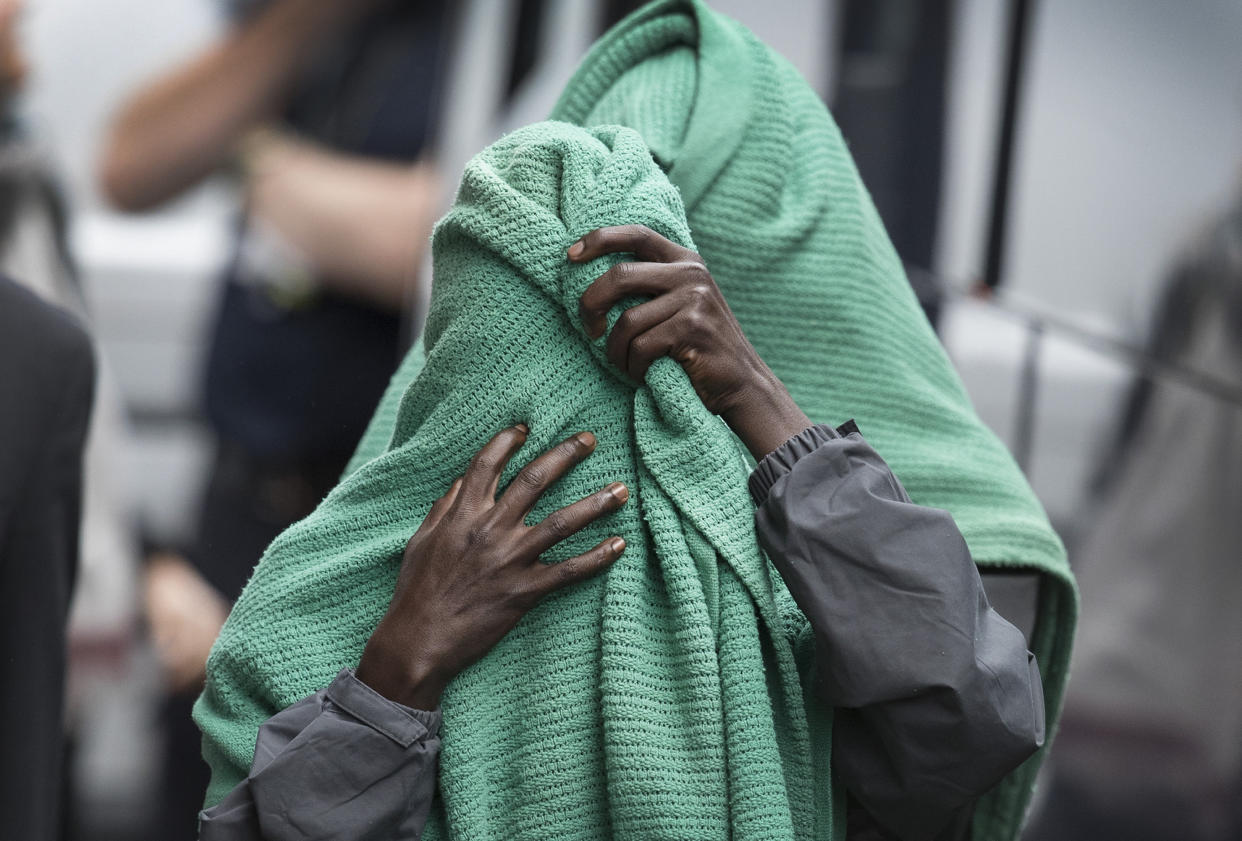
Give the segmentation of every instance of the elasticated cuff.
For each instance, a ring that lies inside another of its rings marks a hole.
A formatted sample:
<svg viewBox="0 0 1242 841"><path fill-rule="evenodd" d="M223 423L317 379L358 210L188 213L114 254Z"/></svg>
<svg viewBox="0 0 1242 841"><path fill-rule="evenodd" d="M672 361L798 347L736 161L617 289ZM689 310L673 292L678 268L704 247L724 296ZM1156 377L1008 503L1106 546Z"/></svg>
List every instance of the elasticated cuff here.
<svg viewBox="0 0 1242 841"><path fill-rule="evenodd" d="M828 424L819 424L806 429L791 438L763 459L749 477L749 489L755 505L762 505L776 481L791 470L795 463L828 441L859 432L855 423L852 419L834 429Z"/></svg>

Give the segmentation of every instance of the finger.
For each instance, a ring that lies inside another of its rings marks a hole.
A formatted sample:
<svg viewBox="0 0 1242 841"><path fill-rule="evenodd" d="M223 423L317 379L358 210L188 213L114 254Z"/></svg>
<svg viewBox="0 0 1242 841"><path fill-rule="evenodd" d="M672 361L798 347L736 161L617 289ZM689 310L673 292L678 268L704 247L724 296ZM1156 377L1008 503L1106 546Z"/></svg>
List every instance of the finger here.
<svg viewBox="0 0 1242 841"><path fill-rule="evenodd" d="M609 253L632 253L640 260L663 262L672 262L692 256L697 260L698 256L695 252L676 244L643 225L625 225L597 229L585 235L568 249L568 257L575 262L584 262Z"/></svg>
<svg viewBox="0 0 1242 841"><path fill-rule="evenodd" d="M533 558L599 519L621 508L629 498L629 491L624 484L617 482L552 513L531 529L528 535L528 547Z"/></svg>
<svg viewBox="0 0 1242 841"><path fill-rule="evenodd" d="M630 358L633 343L641 336L656 328L677 314L681 303L673 297L666 295L624 311L613 326L606 343L606 356L613 365L638 380L642 379L642 373L635 374L631 369Z"/></svg>
<svg viewBox="0 0 1242 841"><path fill-rule="evenodd" d="M463 484L458 493L458 499L472 506L494 502L499 478L508 462L526 440L528 432L526 425L519 424L500 431L474 455L463 479Z"/></svg>
<svg viewBox="0 0 1242 841"><path fill-rule="evenodd" d="M683 352L686 348L687 330L683 314L679 311L671 317L637 336L629 342L623 368L629 377L638 382L644 381L646 373L654 361L664 356L670 356L684 366L685 361Z"/></svg>
<svg viewBox="0 0 1242 841"><path fill-rule="evenodd" d="M457 498L463 483L463 477L459 477L452 484L446 493L435 502L423 522L421 528L434 528L451 508Z"/></svg>
<svg viewBox="0 0 1242 841"><path fill-rule="evenodd" d="M606 330L606 316L613 306L625 298L643 295L658 296L676 288L683 272L677 266L661 263L626 262L615 265L594 281L584 292L579 301L579 313L590 338L598 338Z"/></svg>
<svg viewBox="0 0 1242 841"><path fill-rule="evenodd" d="M597 438L590 432L579 432L534 459L521 470L507 489L500 502L507 515L520 522L531 509L542 494L574 466L588 457L595 448Z"/></svg>
<svg viewBox="0 0 1242 841"><path fill-rule="evenodd" d="M627 544L621 537L613 537L604 541L586 553L555 564L539 565L533 572L542 595L546 595L570 585L586 580L605 570L621 556Z"/></svg>

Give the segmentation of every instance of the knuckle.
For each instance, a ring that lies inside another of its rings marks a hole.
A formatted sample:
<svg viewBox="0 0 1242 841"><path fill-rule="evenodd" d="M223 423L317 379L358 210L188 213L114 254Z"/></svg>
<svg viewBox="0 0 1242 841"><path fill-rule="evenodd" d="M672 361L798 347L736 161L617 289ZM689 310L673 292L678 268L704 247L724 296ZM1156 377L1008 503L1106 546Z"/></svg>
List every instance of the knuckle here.
<svg viewBox="0 0 1242 841"><path fill-rule="evenodd" d="M580 571L580 559L575 557L567 559L557 564L555 568L555 575L559 585L565 585L573 582L579 577Z"/></svg>
<svg viewBox="0 0 1242 841"><path fill-rule="evenodd" d="M596 253L607 253L613 249L616 237L616 228L600 228L593 231L589 236L588 246Z"/></svg>
<svg viewBox="0 0 1242 841"><path fill-rule="evenodd" d="M715 296L713 287L709 284L701 281L697 281L687 286L686 294L691 300L694 306L700 307L712 302Z"/></svg>
<svg viewBox="0 0 1242 841"><path fill-rule="evenodd" d="M601 243L609 253L632 252L640 241L641 235L636 226L632 225L623 225L606 228L600 231L602 238Z"/></svg>
<svg viewBox="0 0 1242 841"><path fill-rule="evenodd" d="M541 589L529 576L525 576L513 585L510 594L514 604L521 608L528 609L540 600L543 594Z"/></svg>
<svg viewBox="0 0 1242 841"><path fill-rule="evenodd" d="M630 332L635 326L635 317L630 310L625 310L618 318L614 325L614 331L625 333Z"/></svg>
<svg viewBox="0 0 1242 841"><path fill-rule="evenodd" d="M695 334L701 333L708 323L709 319L701 309L692 309L685 313L683 326L689 332Z"/></svg>
<svg viewBox="0 0 1242 841"><path fill-rule="evenodd" d="M682 344L698 345L709 339L713 333L713 319L707 314L701 311L695 310L686 314L682 324Z"/></svg>
<svg viewBox="0 0 1242 841"><path fill-rule="evenodd" d="M691 252L687 259L682 262L687 277L694 279L695 283L711 285L713 280L705 264L699 256Z"/></svg>
<svg viewBox="0 0 1242 841"><path fill-rule="evenodd" d="M631 349L634 355L640 357L645 357L653 353L657 352L657 339L646 333L635 338L631 344Z"/></svg>
<svg viewBox="0 0 1242 841"><path fill-rule="evenodd" d="M614 285L624 281L632 271L633 263L628 261L619 262L610 267L604 274L608 279L609 283Z"/></svg>
<svg viewBox="0 0 1242 841"><path fill-rule="evenodd" d="M545 484L548 477L546 469L536 463L532 463L518 473L517 480L523 487L532 490L540 490Z"/></svg>
<svg viewBox="0 0 1242 841"><path fill-rule="evenodd" d="M478 547L487 545L491 541L492 532L490 526L485 523L477 523L472 525L468 528L466 536L468 544L473 547Z"/></svg>
<svg viewBox="0 0 1242 841"><path fill-rule="evenodd" d="M584 293L579 302L579 315L584 318L603 316L602 309L603 292L593 285Z"/></svg>
<svg viewBox="0 0 1242 841"><path fill-rule="evenodd" d="M492 472L497 468L498 464L496 459L492 455L482 452L473 457L471 467L474 472Z"/></svg>
<svg viewBox="0 0 1242 841"><path fill-rule="evenodd" d="M550 534L559 541L569 536L573 531L571 524L562 511L556 511L549 515L546 520L546 526Z"/></svg>

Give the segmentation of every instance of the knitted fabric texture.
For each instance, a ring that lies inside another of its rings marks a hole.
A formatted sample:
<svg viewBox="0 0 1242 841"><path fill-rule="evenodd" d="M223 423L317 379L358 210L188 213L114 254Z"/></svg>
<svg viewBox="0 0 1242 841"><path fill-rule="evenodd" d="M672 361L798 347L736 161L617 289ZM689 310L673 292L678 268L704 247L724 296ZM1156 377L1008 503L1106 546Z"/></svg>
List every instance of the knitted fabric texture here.
<svg viewBox="0 0 1242 841"><path fill-rule="evenodd" d="M813 421L835 424L852 417L918 503L950 511L981 568L1029 571L1041 575L1039 606L1032 646L1042 671L1050 744L1065 687L1078 604L1076 591L1061 543L1010 454L978 419L948 359L912 295L900 264L831 116L796 70L739 24L692 0L661 0L644 7L609 31L591 50L562 94L552 117L581 125L621 124L639 131L681 194L696 244L748 337ZM981 801L975 812L974 839L1011 839L1018 834L1047 745ZM397 372L349 469L353 470L384 449L391 435L397 404L424 361L417 345Z"/></svg>
<svg viewBox="0 0 1242 841"><path fill-rule="evenodd" d="M218 801L246 773L260 723L284 706L326 684L341 666L355 663L391 596L403 545L480 445L501 428L525 420L532 432L502 481L536 455L576 430L592 429L599 440L595 453L544 495L531 521L619 479L632 489L628 506L546 553L554 563L620 533L629 547L608 574L544 600L483 659L454 680L444 695L440 793L424 838L561 839L827 838L833 835L827 712L804 704L802 678L811 654L807 624L757 545L746 483L750 468L730 431L703 407L680 366L664 358L638 388L605 362L602 340L588 341L577 318L577 298L610 261L571 266L564 252L578 237L599 226L638 221L683 244L692 245L679 196L633 130L543 123L513 133L480 154L467 168L455 205L434 233L435 286L426 331L426 366L400 402L387 450L343 480L310 517L287 530L269 547L211 652L206 689L195 710L214 774L208 802Z"/></svg>

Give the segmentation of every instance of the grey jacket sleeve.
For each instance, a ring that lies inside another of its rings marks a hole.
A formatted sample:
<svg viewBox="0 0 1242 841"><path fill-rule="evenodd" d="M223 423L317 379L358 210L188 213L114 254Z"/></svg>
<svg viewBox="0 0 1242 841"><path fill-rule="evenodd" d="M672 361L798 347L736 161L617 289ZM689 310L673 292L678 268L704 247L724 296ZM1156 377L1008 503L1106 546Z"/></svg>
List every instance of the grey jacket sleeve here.
<svg viewBox="0 0 1242 841"><path fill-rule="evenodd" d="M851 422L838 430L823 425L808 429L765 458L750 478L759 540L810 622L816 641L816 685L823 701L836 707L832 765L851 795L888 835L908 841L967 836L972 802L1035 751L1044 740L1043 695L1037 667L1021 633L990 607L975 565L953 518L945 511L914 505L885 462L863 439Z"/></svg>
<svg viewBox="0 0 1242 841"><path fill-rule="evenodd" d="M301 841L311 839L418 839L428 816L436 785L441 712L416 711L383 697L357 679L351 670L343 669L328 687L274 715L260 728L250 774L217 805L200 813L200 841Z"/></svg>

